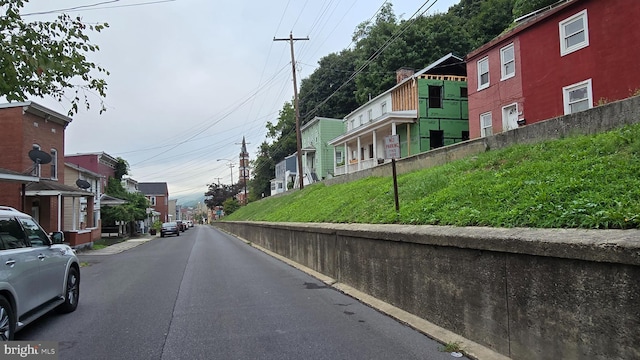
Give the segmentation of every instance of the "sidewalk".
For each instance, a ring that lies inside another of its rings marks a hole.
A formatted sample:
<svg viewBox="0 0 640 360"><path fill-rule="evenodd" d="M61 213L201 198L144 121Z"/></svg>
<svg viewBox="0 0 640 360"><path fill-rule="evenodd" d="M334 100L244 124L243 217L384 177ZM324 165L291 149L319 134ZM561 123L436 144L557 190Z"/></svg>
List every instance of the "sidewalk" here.
<svg viewBox="0 0 640 360"><path fill-rule="evenodd" d="M110 255L117 254L135 247L140 245L148 241L155 239L159 237L158 235L153 235L145 234L140 237L123 241L106 247L101 249L95 250L82 250L77 253L78 256L91 255Z"/></svg>

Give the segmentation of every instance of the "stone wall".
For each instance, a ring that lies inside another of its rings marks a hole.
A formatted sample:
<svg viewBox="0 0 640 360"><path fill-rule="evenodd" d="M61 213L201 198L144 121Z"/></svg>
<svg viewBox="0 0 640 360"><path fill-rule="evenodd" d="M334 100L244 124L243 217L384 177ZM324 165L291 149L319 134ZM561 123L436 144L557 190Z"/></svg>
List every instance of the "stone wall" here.
<svg viewBox="0 0 640 360"><path fill-rule="evenodd" d="M350 286L514 359L640 359L640 230L613 230L595 231L564 229L504 229L390 225L226 222L216 222L216 226Z"/></svg>

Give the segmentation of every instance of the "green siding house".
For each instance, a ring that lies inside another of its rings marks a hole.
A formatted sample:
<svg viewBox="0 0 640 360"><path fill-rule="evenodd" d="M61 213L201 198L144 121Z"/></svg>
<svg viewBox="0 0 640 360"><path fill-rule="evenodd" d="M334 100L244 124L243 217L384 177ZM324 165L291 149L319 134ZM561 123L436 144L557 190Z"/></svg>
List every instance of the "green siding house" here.
<svg viewBox="0 0 640 360"><path fill-rule="evenodd" d="M321 180L334 175L334 151L333 146L328 145L328 141L340 135L344 132L343 119L337 119L320 117L316 117L301 127L301 139L303 175L305 183L310 183ZM299 184L299 180L294 183Z"/></svg>

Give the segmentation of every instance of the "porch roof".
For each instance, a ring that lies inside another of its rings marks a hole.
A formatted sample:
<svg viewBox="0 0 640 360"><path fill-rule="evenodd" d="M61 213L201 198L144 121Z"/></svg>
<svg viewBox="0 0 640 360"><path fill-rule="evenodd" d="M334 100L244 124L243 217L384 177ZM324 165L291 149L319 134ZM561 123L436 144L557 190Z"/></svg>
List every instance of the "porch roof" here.
<svg viewBox="0 0 640 360"><path fill-rule="evenodd" d="M128 201L114 197L110 196L106 194L102 194L100 198L100 203L101 205L112 206L124 204L128 202Z"/></svg>
<svg viewBox="0 0 640 360"><path fill-rule="evenodd" d="M41 179L40 182L27 184L25 192L26 196L60 196L58 195L73 197L94 197L93 193L50 180Z"/></svg>
<svg viewBox="0 0 640 360"><path fill-rule="evenodd" d="M6 169L0 168L0 181L7 181L27 183L30 182L38 182L40 181L39 177L35 177L30 175L21 174L21 173Z"/></svg>
<svg viewBox="0 0 640 360"><path fill-rule="evenodd" d="M371 133L375 130L389 126L393 123L399 124L416 122L417 116L417 110L405 110L403 111L393 111L384 114L367 125L361 126L346 133L329 141L329 145L336 146L352 141L365 134Z"/></svg>

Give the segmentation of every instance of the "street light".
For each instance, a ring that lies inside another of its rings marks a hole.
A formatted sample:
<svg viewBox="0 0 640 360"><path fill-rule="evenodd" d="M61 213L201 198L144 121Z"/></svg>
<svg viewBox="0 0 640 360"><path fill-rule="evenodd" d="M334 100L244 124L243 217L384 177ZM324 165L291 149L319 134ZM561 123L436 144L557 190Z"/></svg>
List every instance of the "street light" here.
<svg viewBox="0 0 640 360"><path fill-rule="evenodd" d="M224 159L218 159L215 161L226 161L230 162L227 164L229 166L231 174L231 185L233 185L233 167L235 166L231 160L222 158Z"/></svg>

